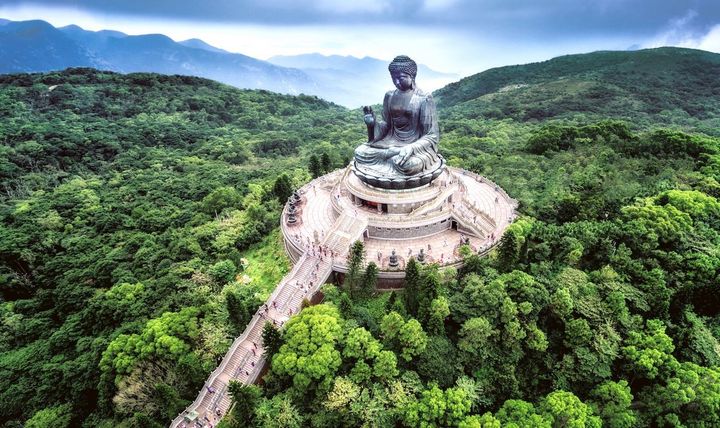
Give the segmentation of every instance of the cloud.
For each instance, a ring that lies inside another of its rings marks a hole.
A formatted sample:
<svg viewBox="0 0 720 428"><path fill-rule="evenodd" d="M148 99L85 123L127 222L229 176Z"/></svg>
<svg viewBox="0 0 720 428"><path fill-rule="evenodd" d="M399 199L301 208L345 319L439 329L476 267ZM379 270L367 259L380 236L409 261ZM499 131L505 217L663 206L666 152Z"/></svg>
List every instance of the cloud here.
<svg viewBox="0 0 720 428"><path fill-rule="evenodd" d="M459 0L425 0L422 5L422 9L429 12L435 12L449 9L457 4Z"/></svg>
<svg viewBox="0 0 720 428"><path fill-rule="evenodd" d="M386 0L373 0L351 1L325 0L316 0L305 3L308 6L314 7L319 13L347 14L358 13L378 14L390 9L390 2Z"/></svg>
<svg viewBox="0 0 720 428"><path fill-rule="evenodd" d="M712 27L710 31L700 39L697 48L704 50L720 53L720 24Z"/></svg>
<svg viewBox="0 0 720 428"><path fill-rule="evenodd" d="M675 28L685 28L698 16L698 12L692 9L689 9L684 16L671 20L671 26Z"/></svg>
<svg viewBox="0 0 720 428"><path fill-rule="evenodd" d="M437 28L465 28L504 34L561 37L574 34L601 34L609 31L626 34L655 34L667 24L670 18L683 15L688 8L696 11L697 16L692 18L692 24L701 26L720 23L720 3L716 0L688 0L681 2L674 0L597 0L590 2L570 0L314 0L114 0L0 0L4 6L66 7L102 14L149 17L194 21L271 25L369 25L374 24L397 25L418 25Z"/></svg>
<svg viewBox="0 0 720 428"><path fill-rule="evenodd" d="M669 20L668 26L648 42L644 44L644 47L651 47L672 46L692 48L715 52L720 52L720 24L715 24L704 29L694 25L700 15L695 9L689 9L681 16Z"/></svg>
<svg viewBox="0 0 720 428"><path fill-rule="evenodd" d="M649 42L647 47L676 46L686 46L696 44L694 31L691 26L692 22L698 15L697 10L689 9L680 17L671 18L667 27L661 33L656 36Z"/></svg>
<svg viewBox="0 0 720 428"><path fill-rule="evenodd" d="M217 47L263 59L275 55L291 55L313 52L361 57L369 56L388 60L399 54L406 54L437 70L468 75L491 67L546 60L559 55L590 52L596 50L621 50L631 46L649 47L670 44L718 51L720 15L720 1L698 0L654 0L650 8L647 0L598 0L591 2L560 0L411 0L256 0L0 0L0 17L14 20L43 19L56 26L75 24L90 30L112 29L131 34L163 33L176 40L199 38Z"/></svg>

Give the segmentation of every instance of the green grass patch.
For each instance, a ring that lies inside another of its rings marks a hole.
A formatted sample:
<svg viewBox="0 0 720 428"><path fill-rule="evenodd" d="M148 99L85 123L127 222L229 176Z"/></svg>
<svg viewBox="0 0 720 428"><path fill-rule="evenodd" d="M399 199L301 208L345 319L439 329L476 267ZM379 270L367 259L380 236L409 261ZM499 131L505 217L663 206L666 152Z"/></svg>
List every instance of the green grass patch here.
<svg viewBox="0 0 720 428"><path fill-rule="evenodd" d="M249 277L260 292L269 296L278 284L291 268L290 262L286 254L279 229L275 229L265 238L260 242L253 245L245 251L241 253L243 259L248 260L244 270L240 275Z"/></svg>

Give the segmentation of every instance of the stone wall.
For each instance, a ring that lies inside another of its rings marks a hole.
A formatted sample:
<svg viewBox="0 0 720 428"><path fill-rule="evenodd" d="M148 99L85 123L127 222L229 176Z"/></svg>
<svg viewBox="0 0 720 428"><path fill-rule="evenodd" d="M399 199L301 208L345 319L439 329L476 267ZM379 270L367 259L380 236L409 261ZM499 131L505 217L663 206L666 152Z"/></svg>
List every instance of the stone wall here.
<svg viewBox="0 0 720 428"><path fill-rule="evenodd" d="M409 239L429 236L451 228L451 220L448 218L435 223L415 227L393 228L373 226L367 226L368 233L371 238L388 239Z"/></svg>

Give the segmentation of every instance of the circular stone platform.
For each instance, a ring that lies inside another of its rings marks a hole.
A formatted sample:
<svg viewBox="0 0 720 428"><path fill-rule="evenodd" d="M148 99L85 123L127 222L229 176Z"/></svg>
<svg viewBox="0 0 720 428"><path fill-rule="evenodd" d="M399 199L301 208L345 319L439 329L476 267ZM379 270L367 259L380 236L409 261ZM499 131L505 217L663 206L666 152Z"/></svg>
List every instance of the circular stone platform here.
<svg viewBox="0 0 720 428"><path fill-rule="evenodd" d="M288 224L288 204L283 211L282 228L287 252L294 264L306 252L319 245L334 252L333 271L347 273L346 256L350 245L356 240L363 240L366 251L366 262L374 261L380 268L379 278L381 286L400 286L404 277L405 263L412 257L417 257L422 248L426 263L437 263L443 266L459 266L461 259L458 249L466 241L473 250L483 254L496 245L507 227L514 219L517 202L494 183L481 176L461 169L448 167L432 182L423 186L406 190L392 190L376 188L360 180L349 166L316 179L299 189L301 197L296 209L296 223ZM390 267L390 258L392 250L396 251L398 267Z"/></svg>

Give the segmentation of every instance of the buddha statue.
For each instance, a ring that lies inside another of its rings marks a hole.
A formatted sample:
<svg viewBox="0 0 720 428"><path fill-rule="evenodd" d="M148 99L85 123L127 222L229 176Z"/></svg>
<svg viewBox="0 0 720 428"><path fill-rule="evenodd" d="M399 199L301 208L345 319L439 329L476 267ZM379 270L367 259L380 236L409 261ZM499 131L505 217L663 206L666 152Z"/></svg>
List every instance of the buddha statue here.
<svg viewBox="0 0 720 428"><path fill-rule="evenodd" d="M439 131L435 106L432 96L418 89L415 83L417 72L417 64L405 55L394 58L388 68L396 89L386 92L383 103L382 119L378 120L370 107L364 107L364 120L368 129L368 141L356 148L354 157L353 170L360 180L373 186L388 189L409 189L418 187L429 183L443 171L445 164L444 160L438 153Z"/></svg>

